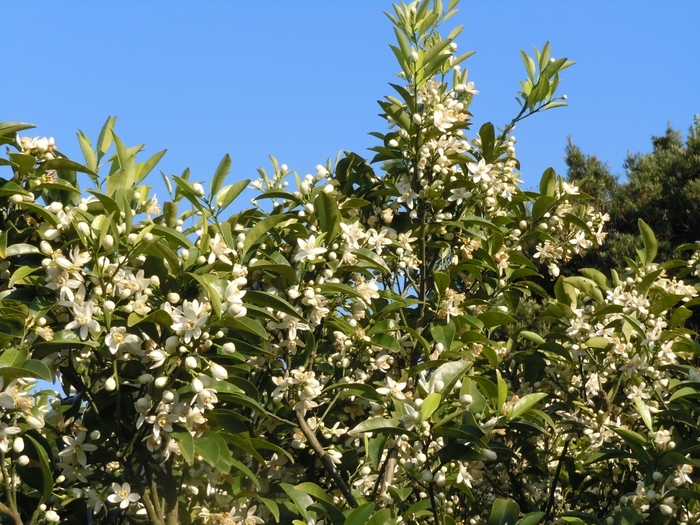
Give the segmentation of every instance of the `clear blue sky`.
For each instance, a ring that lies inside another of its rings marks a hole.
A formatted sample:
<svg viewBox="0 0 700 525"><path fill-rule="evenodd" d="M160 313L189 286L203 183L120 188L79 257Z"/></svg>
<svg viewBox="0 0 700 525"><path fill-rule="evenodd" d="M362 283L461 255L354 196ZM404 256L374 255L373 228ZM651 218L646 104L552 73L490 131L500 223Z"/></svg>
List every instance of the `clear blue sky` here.
<svg viewBox="0 0 700 525"><path fill-rule="evenodd" d="M229 181L256 177L255 167L268 165L268 153L303 175L344 148L368 155L365 149L376 142L367 132L384 130L376 100L391 92L387 85L399 69L388 46L395 38L389 21L381 12L391 9L391 2L375 0L138 1L65 1L2 2L4 53L0 78L1 121L26 121L39 126L26 134L54 136L60 151L82 160L74 133L79 127L94 140L108 115L118 115L117 132L129 147L144 142L148 153L169 149L159 168L169 174L180 174L185 167L192 168L192 181L207 181L225 152L232 154L233 166ZM567 57L578 64L562 73L561 93L568 94L570 106L546 112L520 124L515 132L523 175L528 187L535 186L543 170L550 165L564 174L563 156L567 135L587 153L595 153L620 175L627 151L650 151L650 135L663 133L668 121L685 132L695 113L700 113L700 1L665 2L615 0L577 2L464 0L452 23L466 26L458 41L460 51L474 50L478 53L464 64L480 93L472 105L476 127L488 120L503 126L518 110L514 97L524 72L518 51L551 40L553 57Z"/></svg>

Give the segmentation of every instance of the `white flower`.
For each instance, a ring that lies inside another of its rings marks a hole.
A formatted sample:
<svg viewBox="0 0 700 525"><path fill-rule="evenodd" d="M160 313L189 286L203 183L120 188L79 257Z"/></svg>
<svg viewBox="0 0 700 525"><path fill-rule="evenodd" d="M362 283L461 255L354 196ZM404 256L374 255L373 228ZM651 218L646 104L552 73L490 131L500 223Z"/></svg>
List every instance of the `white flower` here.
<svg viewBox="0 0 700 525"><path fill-rule="evenodd" d="M84 441L86 437L86 431L80 431L75 439L69 436L63 436L63 440L66 445L59 453L59 456L63 457L68 461L75 456L77 459L79 464L83 466L87 466L87 457L85 452L91 452L97 450L97 446L93 444L85 444Z"/></svg>
<svg viewBox="0 0 700 525"><path fill-rule="evenodd" d="M454 188L450 190L452 194L448 197L448 201L454 202L459 206L463 201L472 197L472 193L463 187L457 187L459 188Z"/></svg>
<svg viewBox="0 0 700 525"><path fill-rule="evenodd" d="M210 238L209 243L211 251L208 258L208 263L211 264L218 258L222 262L232 267L233 263L227 255L232 253L233 251L221 237L218 232L213 238Z"/></svg>
<svg viewBox="0 0 700 525"><path fill-rule="evenodd" d="M131 488L129 483L125 483L121 485L115 482L116 483L112 483L112 489L114 493L109 496L107 500L111 503L118 504L120 508L124 509L128 507L130 503L134 503L140 499L140 495L136 493L131 492Z"/></svg>
<svg viewBox="0 0 700 525"><path fill-rule="evenodd" d="M208 313L203 313L204 309L204 303L199 303L196 299L191 302L184 300L182 306L182 310L176 308L172 310L172 314L173 320L172 329L178 332L184 332L184 342L187 343L194 339L198 339L202 333L202 328L207 322L209 315Z"/></svg>
<svg viewBox="0 0 700 525"><path fill-rule="evenodd" d="M477 163L468 163L467 166L468 170L472 173L474 182L477 183L483 179L485 181L490 181L490 177L489 174L493 166L490 164L486 164L483 158Z"/></svg>
<svg viewBox="0 0 700 525"><path fill-rule="evenodd" d="M122 345L141 345L142 339L136 335L126 333L126 327L112 327L109 334L105 338L105 342L108 346L111 353L116 355L116 353Z"/></svg>
<svg viewBox="0 0 700 525"><path fill-rule="evenodd" d="M93 301L87 301L82 304L83 305L73 304L74 320L66 325L66 329L71 330L79 328L79 334L81 339L86 339L89 333L98 334L101 329L99 323L92 318L94 307Z"/></svg>
<svg viewBox="0 0 700 525"><path fill-rule="evenodd" d="M302 261L306 259L311 260L315 259L318 256L326 252L326 248L316 246L316 237L312 234L307 240L301 239L297 239L299 250L295 256L294 261Z"/></svg>
<svg viewBox="0 0 700 525"><path fill-rule="evenodd" d="M376 389L377 393L386 396L390 395L395 398L401 400L406 399L405 395L402 392L406 386L406 382L396 383L391 377L387 376L386 379L386 387L381 387Z"/></svg>

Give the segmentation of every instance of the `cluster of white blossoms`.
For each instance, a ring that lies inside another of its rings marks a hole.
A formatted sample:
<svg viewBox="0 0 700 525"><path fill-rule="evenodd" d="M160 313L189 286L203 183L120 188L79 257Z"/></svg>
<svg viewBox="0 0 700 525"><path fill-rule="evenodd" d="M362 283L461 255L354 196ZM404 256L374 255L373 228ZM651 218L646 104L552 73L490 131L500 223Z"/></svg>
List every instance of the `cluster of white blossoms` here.
<svg viewBox="0 0 700 525"><path fill-rule="evenodd" d="M81 136L88 166L80 167L96 182L89 198L41 164L57 153L52 141L17 139L15 149L37 157L33 167L10 162L14 180L0 183L0 467L5 515L16 523L68 521L245 525L280 522L316 524L354 522L456 525L514 522L527 513L528 523L633 523L670 516L683 525L700 522L694 498L697 481L700 378L694 334L684 326L698 298L699 253L663 268L654 264L653 234L643 230L645 247L626 273L609 278L593 270L551 282L537 272L537 259L557 278L561 263L602 243L607 216L592 209L576 188L547 170L538 193L521 191L512 122L499 136L491 123L471 134L470 102L477 93L461 67L452 38L442 40L435 30L442 14L425 2L396 8L402 84L381 105L390 127L375 150L382 172L351 152L301 178L293 191L285 179L296 174L273 159L274 174L252 181L256 206L224 218L223 211L250 181L223 186L226 157L207 189L176 176L170 202L159 204L143 181L153 162L135 162L136 148L118 148L104 181L96 172L113 136L110 120L96 150ZM522 115L553 101L556 69L566 62L550 59L548 45L528 67L534 102L524 101ZM520 305L542 296L544 329L517 318ZM34 379L60 383L63 393L34 390ZM29 511L16 509L22 491Z"/></svg>

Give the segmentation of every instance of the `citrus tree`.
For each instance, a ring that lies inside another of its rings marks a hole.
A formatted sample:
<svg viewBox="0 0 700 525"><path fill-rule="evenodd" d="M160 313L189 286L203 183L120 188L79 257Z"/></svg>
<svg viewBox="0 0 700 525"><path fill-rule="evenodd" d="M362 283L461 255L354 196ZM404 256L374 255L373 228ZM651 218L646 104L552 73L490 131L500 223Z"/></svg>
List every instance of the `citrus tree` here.
<svg viewBox="0 0 700 525"><path fill-rule="evenodd" d="M189 172L165 178L171 198L159 204L147 179L162 155L140 159L141 146L125 147L109 118L95 144L79 132L84 163L65 158L52 140L19 136L30 124L2 123L0 139L8 147L0 189L0 421L1 517L3 523L301 524L348 525L373 524L700 523L693 466L698 462L700 376L694 334L682 327L696 301L700 254L691 244L689 258L656 266L654 233L640 220L644 247L622 275L586 270L575 276L559 276L561 263L603 242L605 216L593 211L588 197L547 169L537 192L521 190L513 129L518 120L565 103L556 93L560 72L572 62L550 57L550 45L523 57L528 77L521 84L519 114L499 132L490 122L471 132L470 102L477 93L460 64L471 54L457 54L458 28L444 38L437 30L456 7L426 0L393 7L399 78L380 105L391 129L378 138L371 162L351 152L303 177L276 163L256 179L225 184L231 161L226 155L206 187L190 180ZM521 300L542 300L548 334L525 329L504 335ZM545 291L530 252L557 279L552 298ZM249 185L257 191L253 207L234 212L233 200Z"/></svg>

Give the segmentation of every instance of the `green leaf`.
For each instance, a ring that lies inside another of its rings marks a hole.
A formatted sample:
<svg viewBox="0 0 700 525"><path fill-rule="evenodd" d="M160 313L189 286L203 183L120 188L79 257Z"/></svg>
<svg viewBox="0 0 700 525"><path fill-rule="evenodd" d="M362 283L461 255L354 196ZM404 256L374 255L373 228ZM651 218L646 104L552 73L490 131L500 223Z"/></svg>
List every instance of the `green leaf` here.
<svg viewBox="0 0 700 525"><path fill-rule="evenodd" d="M33 437L27 433L23 435L25 442L25 450L22 452L30 458L30 463L25 466L17 466L17 470L21 478L30 486L38 490L41 495L40 504L44 503L50 499L54 485L51 465L48 453L42 445Z"/></svg>
<svg viewBox="0 0 700 525"><path fill-rule="evenodd" d="M441 399L444 399L452 390L457 381L462 377L471 366L471 362L464 360L458 361L450 361L439 366L432 375L429 381L429 388L430 392L435 392L435 386L438 381L443 382L443 387L440 393Z"/></svg>
<svg viewBox="0 0 700 525"><path fill-rule="evenodd" d="M91 143L88 137L80 130L78 130L77 134L79 142L86 164L89 169L95 173L98 168L98 164L95 152L93 151ZM97 176L92 179L97 181Z"/></svg>
<svg viewBox="0 0 700 525"><path fill-rule="evenodd" d="M40 360L30 359L25 362L22 367L27 373L26 377L31 377L41 379L48 382L52 382L53 378L50 370L46 364Z"/></svg>
<svg viewBox="0 0 700 525"><path fill-rule="evenodd" d="M499 311L490 311L482 314L477 317L483 323L485 328L500 326L507 324L515 323L517 321L512 317Z"/></svg>
<svg viewBox="0 0 700 525"><path fill-rule="evenodd" d="M367 523L367 525L395 525L396 519L391 517L391 509L387 508L383 508L378 511L371 518Z"/></svg>
<svg viewBox="0 0 700 525"><path fill-rule="evenodd" d="M652 263L655 258L657 253L658 244L652 228L640 218L638 221L638 225L644 244L644 261L641 262L645 265L648 265Z"/></svg>
<svg viewBox="0 0 700 525"><path fill-rule="evenodd" d="M640 397L634 397L633 402L644 423L651 432L654 432L653 425L651 413L649 408Z"/></svg>
<svg viewBox="0 0 700 525"><path fill-rule="evenodd" d="M216 205L222 210L229 206L241 192L242 193L250 182L250 178L242 181L240 181L234 184L223 187L216 195Z"/></svg>
<svg viewBox="0 0 700 525"><path fill-rule="evenodd" d="M271 230L278 224L293 217L288 214L282 214L280 215L274 215L267 217L254 225L246 234L244 245L242 252L244 254L248 252L253 245L259 241L261 237Z"/></svg>
<svg viewBox="0 0 700 525"><path fill-rule="evenodd" d="M102 128L99 135L97 145L97 158L98 162L106 153L109 149L113 141L113 134L112 132L117 119L118 118L109 116Z"/></svg>
<svg viewBox="0 0 700 525"><path fill-rule="evenodd" d="M208 464L215 468L219 462L220 451L218 442L210 437L200 436L194 443L196 453L200 455Z"/></svg>
<svg viewBox="0 0 700 525"><path fill-rule="evenodd" d="M420 408L421 412L421 417L422 421L427 421L430 417L440 405L441 401L441 395L438 393L431 393L424 399L423 403Z"/></svg>
<svg viewBox="0 0 700 525"><path fill-rule="evenodd" d="M494 501L488 523L487 525L516 525L520 512L518 505L514 500L498 498Z"/></svg>
<svg viewBox="0 0 700 525"><path fill-rule="evenodd" d="M36 126L32 124L15 122L0 122L0 137L7 139L7 142L15 142L15 136L18 132L23 130L35 128Z"/></svg>
<svg viewBox="0 0 700 525"><path fill-rule="evenodd" d="M340 228L340 216L336 200L325 192L321 192L314 201L315 212L316 212L321 233L327 233L326 237L329 241L333 239L338 235Z"/></svg>
<svg viewBox="0 0 700 525"><path fill-rule="evenodd" d="M0 369L7 367L21 367L28 358L29 356L29 351L25 348L17 349L13 348L9 348L0 353Z"/></svg>
<svg viewBox="0 0 700 525"><path fill-rule="evenodd" d="M39 249L35 246L30 244L22 243L19 243L9 246L5 249L5 258L21 255L33 254L37 254L41 253Z"/></svg>
<svg viewBox="0 0 700 525"><path fill-rule="evenodd" d="M534 332L528 331L523 330L518 333L518 338L523 338L533 342L537 344L541 344L545 343L545 339L538 334Z"/></svg>
<svg viewBox="0 0 700 525"><path fill-rule="evenodd" d="M180 450L188 465L192 466L194 462L195 452L195 446L194 439L189 432L172 432L171 435L177 442Z"/></svg>
<svg viewBox="0 0 700 525"><path fill-rule="evenodd" d="M387 419L380 417L374 417L361 422L350 432L353 434L360 434L366 432L377 432L393 430L397 433L403 433L404 429L400 429L397 418Z"/></svg>
<svg viewBox="0 0 700 525"><path fill-rule="evenodd" d="M159 225L154 225L151 231L152 234L157 235L164 238L170 242L175 244L180 247L190 249L194 247L192 241L184 235L173 228L166 227Z"/></svg>
<svg viewBox="0 0 700 525"><path fill-rule="evenodd" d="M134 312L130 314L127 321L127 326L132 327L141 323L154 323L163 327L169 328L172 326L173 322L172 318L169 313L164 310L157 310L146 316L140 316Z"/></svg>
<svg viewBox="0 0 700 525"><path fill-rule="evenodd" d="M344 525L366 525L376 506L374 503L366 503L346 512L346 519Z"/></svg>
<svg viewBox="0 0 700 525"><path fill-rule="evenodd" d="M287 494L293 502L300 515L302 516L304 520L309 520L310 517L306 509L310 506L313 505L314 501L308 493L293 486L287 483L281 483L280 486Z"/></svg>
<svg viewBox="0 0 700 525"><path fill-rule="evenodd" d="M553 197L556 195L557 177L556 173L554 169L550 167L546 169L542 176L540 183L539 190L541 194L546 196ZM534 212L533 215L534 218Z"/></svg>
<svg viewBox="0 0 700 525"><path fill-rule="evenodd" d="M533 394L528 394L519 399L511 409L507 412L506 419L510 421L520 416L533 407L543 399L547 397L548 393L531 393Z"/></svg>
<svg viewBox="0 0 700 525"><path fill-rule="evenodd" d="M213 195L217 193L221 187L226 177L230 171L231 165L231 157L227 152L224 156L220 162L211 181L210 190L210 194Z"/></svg>
<svg viewBox="0 0 700 525"><path fill-rule="evenodd" d="M525 514L521 520L518 525L538 525L546 513L540 511L538 512L534 512Z"/></svg>
<svg viewBox="0 0 700 525"><path fill-rule="evenodd" d="M484 123L479 130L479 136L481 140L481 144L483 156L486 163L490 163L495 160L494 153L496 145L495 142L495 132L493 124L489 122ZM448 58L450 56L444 55Z"/></svg>
<svg viewBox="0 0 700 525"><path fill-rule="evenodd" d="M30 266L21 266L13 272L7 287L11 288L19 283L21 284L23 279L41 268L42 267Z"/></svg>
<svg viewBox="0 0 700 525"><path fill-rule="evenodd" d="M500 414L507 398L508 390L506 381L502 377L500 372L497 368L496 372L498 393L496 408Z"/></svg>
<svg viewBox="0 0 700 525"><path fill-rule="evenodd" d="M44 170L59 170L74 171L88 174L92 177L96 178L99 176L93 170L79 163L69 159L60 157L54 159L46 160L40 164L40 168Z"/></svg>
<svg viewBox="0 0 700 525"><path fill-rule="evenodd" d="M163 150L156 153L150 157L145 162L139 163L136 167L136 177L135 182L140 182L149 174L162 158L168 150Z"/></svg>
<svg viewBox="0 0 700 525"><path fill-rule="evenodd" d="M295 310L293 306L282 297L265 292L253 290L248 290L244 298L244 302L260 306L271 308L279 312L282 312L292 317L305 321L305 319Z"/></svg>

